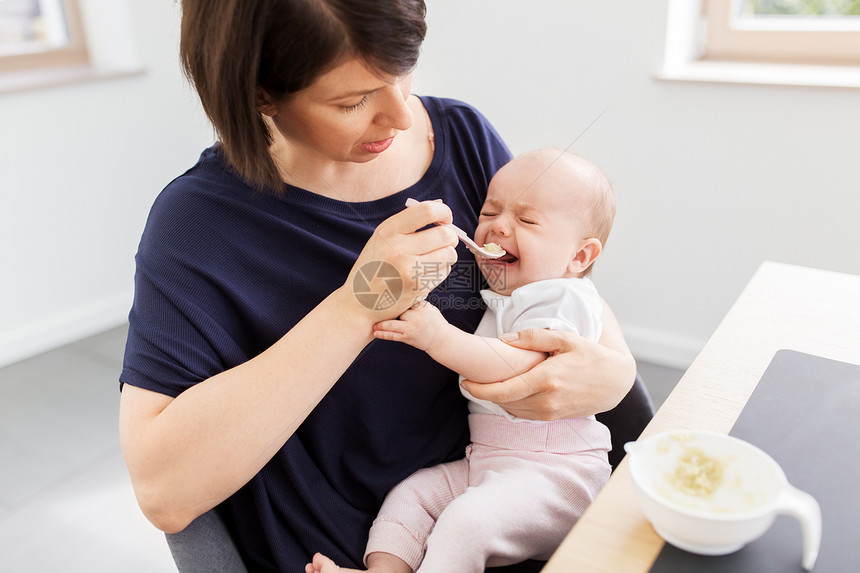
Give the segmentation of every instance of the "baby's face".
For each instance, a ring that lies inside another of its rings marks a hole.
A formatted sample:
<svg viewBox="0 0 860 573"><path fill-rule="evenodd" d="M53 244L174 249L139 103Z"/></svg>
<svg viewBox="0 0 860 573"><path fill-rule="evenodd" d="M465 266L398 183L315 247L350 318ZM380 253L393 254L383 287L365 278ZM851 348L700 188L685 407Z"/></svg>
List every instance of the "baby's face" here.
<svg viewBox="0 0 860 573"><path fill-rule="evenodd" d="M498 243L508 254L496 260L477 258L478 264L493 291L507 295L520 286L540 280L577 276L579 269L574 269L573 260L584 239L580 234L579 212L583 207L577 204L575 192L571 192L571 182L562 169L546 169L546 164L527 158L517 158L502 168L491 181L475 234L477 244Z"/></svg>

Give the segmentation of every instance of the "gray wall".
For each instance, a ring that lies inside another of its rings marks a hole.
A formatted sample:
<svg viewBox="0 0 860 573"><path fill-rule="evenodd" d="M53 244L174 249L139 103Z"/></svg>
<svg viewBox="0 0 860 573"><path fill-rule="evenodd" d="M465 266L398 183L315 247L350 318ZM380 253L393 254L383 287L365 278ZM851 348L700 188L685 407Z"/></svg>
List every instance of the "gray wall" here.
<svg viewBox="0 0 860 573"><path fill-rule="evenodd" d="M593 276L599 288L615 311L637 356L684 368L692 360L761 262L770 260L860 274L860 224L860 179L857 164L860 153L860 91L845 89L664 82L653 79L663 60L667 0L601 2L594 0L428 0L430 32L417 73L414 91L457 97L475 105L491 119L515 153L542 146L566 147L602 111L606 113L570 148L601 165L615 185L619 208L612 236Z"/></svg>
<svg viewBox="0 0 860 573"><path fill-rule="evenodd" d="M860 227L856 223L860 202L857 168L860 109L857 90L660 82L653 77L663 57L667 0L616 3L581 0L428 0L430 31L415 78L415 92L464 99L488 115L515 153L542 146L566 147L601 111L606 113L570 148L601 165L614 183L620 207L613 234L595 272L596 283L617 314L634 351L643 358L681 367L689 363L763 259L860 274ZM0 250L3 266L0 293L0 364L124 321L131 300L133 256L150 203L164 185L190 165L213 138L193 94L180 75L177 62L178 12L174 0L123 0L129 9L129 40L146 74L127 78L0 96L0 187L4 200L0 215ZM85 0L91 8L109 0Z"/></svg>

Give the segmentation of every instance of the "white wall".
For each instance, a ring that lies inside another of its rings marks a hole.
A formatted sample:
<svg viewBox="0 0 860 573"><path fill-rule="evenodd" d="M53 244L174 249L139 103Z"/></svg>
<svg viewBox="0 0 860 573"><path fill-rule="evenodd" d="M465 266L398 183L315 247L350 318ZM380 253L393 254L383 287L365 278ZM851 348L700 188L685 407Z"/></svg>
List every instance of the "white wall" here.
<svg viewBox="0 0 860 573"><path fill-rule="evenodd" d="M856 172L860 110L857 91L657 82L653 78L663 54L666 0L616 3L585 0L428 0L430 30L415 81L415 92L464 99L485 112L515 152L546 145L565 147L602 111L606 113L571 149L602 165L614 183L620 204L615 229L594 276L617 315L634 350L640 357L681 366L690 362L762 260L768 259L860 274L860 229L855 221L860 208L860 186ZM177 66L178 18L174 0L128 0L138 55L147 72L143 76L0 96L0 246L3 279L0 283L0 362L8 361L123 321L130 303L134 252L151 200L168 181L193 163L202 148L211 143L211 132Z"/></svg>
<svg viewBox="0 0 860 573"><path fill-rule="evenodd" d="M595 280L621 322L631 347L639 357L678 366L688 366L763 259L860 274L860 224L860 178L856 164L860 155L860 92L853 90L659 82L652 77L662 63L667 0L609 3L592 0L428 0L429 34L415 81L415 92L460 98L476 106L490 118L515 153L542 146L566 147L603 110L607 111L571 149L601 165L614 183L619 205L614 232L595 270Z"/></svg>
<svg viewBox="0 0 860 573"><path fill-rule="evenodd" d="M129 60L129 43L145 72L141 75L24 92L0 94L0 262L0 363L5 363L123 322L131 303L134 254L150 203L165 184L194 162L200 151L212 142L212 132L178 69L178 7L172 0L128 0L127 11L119 8L117 0L86 0L88 23L95 25L100 15L113 17L119 27L133 21L131 38L100 51L98 61L110 63L120 57Z"/></svg>

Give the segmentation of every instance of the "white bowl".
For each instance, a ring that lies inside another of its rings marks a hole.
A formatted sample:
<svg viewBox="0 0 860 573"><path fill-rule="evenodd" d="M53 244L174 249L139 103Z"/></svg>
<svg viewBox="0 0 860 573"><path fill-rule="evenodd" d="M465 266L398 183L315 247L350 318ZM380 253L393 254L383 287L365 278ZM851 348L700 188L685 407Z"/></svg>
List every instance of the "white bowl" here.
<svg viewBox="0 0 860 573"><path fill-rule="evenodd" d="M818 504L810 495L791 486L779 465L766 453L745 441L730 436L702 431L673 431L654 435L644 440L625 444L629 457L629 469L643 513L659 535L669 543L684 550L703 555L721 555L734 552L761 536L771 525L777 514L786 513L799 519L803 528L804 547L803 568L811 569L818 554L821 532L821 516Z"/></svg>

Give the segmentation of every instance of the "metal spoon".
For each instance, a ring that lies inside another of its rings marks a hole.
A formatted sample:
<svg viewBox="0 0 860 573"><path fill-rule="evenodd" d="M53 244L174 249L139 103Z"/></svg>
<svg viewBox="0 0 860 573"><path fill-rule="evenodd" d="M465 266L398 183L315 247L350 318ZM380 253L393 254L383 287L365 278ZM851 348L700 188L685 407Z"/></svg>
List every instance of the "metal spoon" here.
<svg viewBox="0 0 860 573"><path fill-rule="evenodd" d="M491 251L484 247L480 246L476 243L461 229L455 225L449 224L447 226L453 229L459 238L469 249L472 253L483 258L490 259L496 259L503 256L507 253L497 245L498 251ZM408 198L405 203L407 207L420 203L412 198Z"/></svg>

